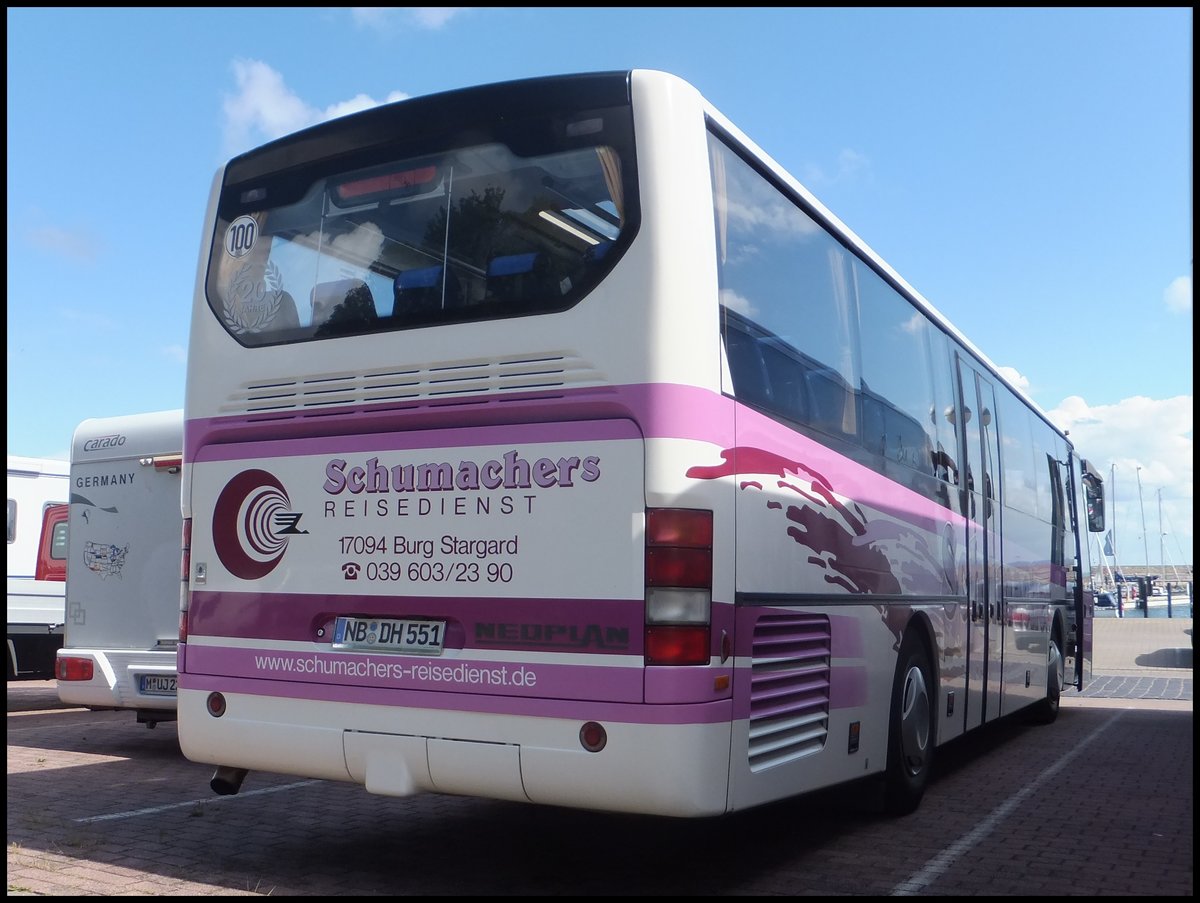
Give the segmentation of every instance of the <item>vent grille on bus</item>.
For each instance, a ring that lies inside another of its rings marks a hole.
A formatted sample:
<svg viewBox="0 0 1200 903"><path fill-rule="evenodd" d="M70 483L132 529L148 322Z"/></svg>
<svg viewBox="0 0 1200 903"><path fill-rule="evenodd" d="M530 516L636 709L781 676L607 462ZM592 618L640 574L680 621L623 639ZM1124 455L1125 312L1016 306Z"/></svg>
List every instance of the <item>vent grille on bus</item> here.
<svg viewBox="0 0 1200 903"><path fill-rule="evenodd" d="M286 375L249 381L229 397L221 409L221 414L232 414L325 409L330 407L381 404L392 402L417 403L467 396L492 396L577 386L597 385L603 382L603 375L588 363L575 356L565 353L501 359L463 361L302 376Z"/></svg>
<svg viewBox="0 0 1200 903"><path fill-rule="evenodd" d="M830 629L828 617L823 614L763 615L755 626L753 638L749 738L749 764L753 772L819 752L824 745L828 729L830 673Z"/></svg>

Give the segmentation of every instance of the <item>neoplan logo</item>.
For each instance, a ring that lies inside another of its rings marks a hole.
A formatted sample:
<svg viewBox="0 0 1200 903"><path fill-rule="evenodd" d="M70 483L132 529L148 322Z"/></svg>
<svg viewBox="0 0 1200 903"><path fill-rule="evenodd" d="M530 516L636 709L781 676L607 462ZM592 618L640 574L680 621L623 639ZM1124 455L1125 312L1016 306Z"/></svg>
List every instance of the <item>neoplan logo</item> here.
<svg viewBox="0 0 1200 903"><path fill-rule="evenodd" d="M254 580L269 574L281 561L291 536L307 534L307 530L300 529L301 513L291 511L290 501L282 484L270 473L256 469L241 472L231 479L219 495L214 509L212 525L214 547L223 566L233 575L245 580Z"/></svg>

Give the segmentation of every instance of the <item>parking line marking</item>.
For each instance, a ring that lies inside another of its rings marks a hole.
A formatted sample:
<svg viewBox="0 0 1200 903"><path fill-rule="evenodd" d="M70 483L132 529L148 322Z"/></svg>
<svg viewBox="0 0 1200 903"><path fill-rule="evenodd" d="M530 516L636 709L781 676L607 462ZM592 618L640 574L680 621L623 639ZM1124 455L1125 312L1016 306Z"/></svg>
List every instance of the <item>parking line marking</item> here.
<svg viewBox="0 0 1200 903"><path fill-rule="evenodd" d="M155 814L177 808L198 805L207 805L237 798L246 797L289 790L320 783L320 780L309 780L280 786L255 790L237 794L188 801L161 806L104 815L73 819L77 823L90 823L135 817L150 814Z"/></svg>
<svg viewBox="0 0 1200 903"><path fill-rule="evenodd" d="M897 885L891 892L892 896L919 895L960 858L984 839L1021 803L1083 752L1095 739L1124 715L1126 709L1116 713L1107 721L1087 736L1083 742L1067 755L1041 773L1033 783L1029 784L996 808L976 827L930 860L918 871Z"/></svg>

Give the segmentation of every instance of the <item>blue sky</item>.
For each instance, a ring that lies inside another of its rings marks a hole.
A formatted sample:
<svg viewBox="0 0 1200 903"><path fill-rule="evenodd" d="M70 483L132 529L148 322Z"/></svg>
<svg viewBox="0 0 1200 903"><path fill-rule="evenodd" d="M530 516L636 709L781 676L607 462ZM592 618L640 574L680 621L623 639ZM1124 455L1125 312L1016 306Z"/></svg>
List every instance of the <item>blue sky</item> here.
<svg viewBox="0 0 1200 903"><path fill-rule="evenodd" d="M479 83L558 73L640 67L667 70L687 79L813 192L1028 392L1109 480L1121 562L1179 565L1193 561L1192 8L1110 9L492 8L331 9L8 9L8 452L66 459L74 429L82 419L182 407L189 318L205 206L212 176L224 158L280 135L365 106Z"/></svg>

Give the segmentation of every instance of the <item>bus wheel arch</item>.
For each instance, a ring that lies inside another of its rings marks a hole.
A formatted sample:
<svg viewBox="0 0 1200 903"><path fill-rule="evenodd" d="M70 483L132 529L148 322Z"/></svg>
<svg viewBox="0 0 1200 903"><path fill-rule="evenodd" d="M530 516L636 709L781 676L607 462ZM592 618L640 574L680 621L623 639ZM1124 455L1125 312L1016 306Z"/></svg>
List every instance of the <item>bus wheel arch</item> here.
<svg viewBox="0 0 1200 903"><path fill-rule="evenodd" d="M884 811L892 815L906 815L916 810L924 793L931 771L936 741L938 687L934 658L930 651L932 642L929 623L922 615L912 619L906 629L899 650L892 688L888 729L888 751L884 779Z"/></svg>

